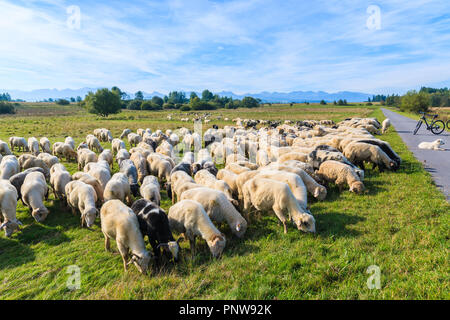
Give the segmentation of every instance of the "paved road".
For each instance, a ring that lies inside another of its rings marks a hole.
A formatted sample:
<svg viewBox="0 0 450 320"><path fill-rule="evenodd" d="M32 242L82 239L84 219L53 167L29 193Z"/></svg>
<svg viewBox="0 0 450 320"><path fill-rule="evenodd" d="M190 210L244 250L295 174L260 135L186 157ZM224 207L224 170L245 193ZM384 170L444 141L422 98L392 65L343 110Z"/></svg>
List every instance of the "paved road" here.
<svg viewBox="0 0 450 320"><path fill-rule="evenodd" d="M426 130L426 125L423 124L416 135L413 134L417 121L398 114L398 113L382 108L384 115L390 119L391 123L408 147L410 151L412 151L417 159L423 163L425 168L432 176L437 186L442 190L448 201L450 201L450 134L445 131L441 134L437 136ZM446 151L427 150L419 149L418 144L425 141L430 142L434 141L439 138L443 139L446 144L441 147L446 149Z"/></svg>

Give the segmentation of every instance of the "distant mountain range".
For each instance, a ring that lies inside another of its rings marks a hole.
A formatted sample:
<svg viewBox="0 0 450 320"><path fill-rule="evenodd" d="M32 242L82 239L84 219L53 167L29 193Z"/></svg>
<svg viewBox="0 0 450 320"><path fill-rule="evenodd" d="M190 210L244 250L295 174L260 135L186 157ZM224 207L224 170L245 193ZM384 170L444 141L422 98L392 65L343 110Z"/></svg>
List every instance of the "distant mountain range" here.
<svg viewBox="0 0 450 320"><path fill-rule="evenodd" d="M312 92L314 91L295 91L286 93L280 92L269 92L265 91L260 93L250 93L239 95L229 91L216 92L220 96L224 96L231 97L235 99L241 99L246 96L258 98L267 103L316 102L323 100L330 102L341 99L345 99L349 102L357 102L366 101L372 94L358 92L342 91L334 93L329 93L322 91ZM4 90L0 89L0 93L7 92L11 95L12 99L19 99L32 102L39 101L50 98L54 99L67 98L79 96L83 98L90 91L96 91L96 88L83 88L79 89L65 89L61 90L55 89L42 89L29 91L13 90ZM143 92L145 99L149 99L154 96L164 97L165 94L156 91L151 93ZM134 93L126 93L133 99ZM186 92L188 98L191 92ZM201 92L195 92L200 96Z"/></svg>

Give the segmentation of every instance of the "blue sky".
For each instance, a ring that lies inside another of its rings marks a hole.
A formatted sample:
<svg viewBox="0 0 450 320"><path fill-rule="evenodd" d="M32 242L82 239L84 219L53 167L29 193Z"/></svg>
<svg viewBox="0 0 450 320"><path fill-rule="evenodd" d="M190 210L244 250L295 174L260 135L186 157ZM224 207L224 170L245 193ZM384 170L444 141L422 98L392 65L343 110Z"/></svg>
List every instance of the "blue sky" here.
<svg viewBox="0 0 450 320"><path fill-rule="evenodd" d="M239 93L270 91L358 91L370 93L402 93L409 89L423 86L450 86L450 1L400 0L380 1L289 1L250 0L242 1L173 0L169 1L126 1L0 0L0 88L30 90L44 88L110 87L116 85L129 92L140 90L166 93L171 90L200 91L206 88L216 92L224 90ZM366 23L370 16L366 9L372 4L380 8L380 29L369 29ZM80 8L80 28L69 28L67 8L74 5Z"/></svg>

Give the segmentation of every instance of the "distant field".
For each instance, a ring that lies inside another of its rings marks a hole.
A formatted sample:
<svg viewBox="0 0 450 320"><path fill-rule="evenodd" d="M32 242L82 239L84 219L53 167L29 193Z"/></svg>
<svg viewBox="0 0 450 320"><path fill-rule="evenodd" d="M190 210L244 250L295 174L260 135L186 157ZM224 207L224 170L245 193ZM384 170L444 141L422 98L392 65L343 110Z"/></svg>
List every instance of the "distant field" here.
<svg viewBox="0 0 450 320"><path fill-rule="evenodd" d="M23 229L8 240L0 233L0 299L449 299L448 227L450 206L434 185L430 176L408 150L394 130L390 128L381 138L389 142L404 161L398 172L382 172L367 169L365 183L368 191L361 196L345 191L340 194L336 186L330 187L327 199L321 203L310 198L311 211L316 219L317 235L303 234L290 225L285 235L274 214L268 214L250 225L245 237L240 240L233 238L227 226L220 227L227 237L227 246L221 259L212 259L204 241L197 240L198 254L191 260L188 242L182 242L182 259L177 265L167 263L164 269L156 270L149 276L142 276L133 266L125 275L120 256L105 252L99 220L92 231L80 228L80 218L63 209L60 203L51 196L47 204L51 212L44 224L36 223L21 203L16 214L24 224ZM192 123L183 123L178 120L184 113L173 111L152 112L142 111L127 111L104 120L71 106L61 110L52 106L30 105L17 115L0 118L0 139L4 140L13 135L28 137L48 137L52 143L70 135L79 143L96 128L107 127L116 137L125 128L135 129L148 127L154 130L186 126L192 128ZM212 112L212 120L217 116L281 120L324 119L341 120L347 117L374 116L383 121L384 116L377 106L371 107L354 106L344 107L312 105L273 106L256 109L218 110ZM66 272L69 265L78 265L81 270L81 289L73 291L67 290L66 281L69 276ZM373 264L381 267L381 289L368 290L366 269ZM163 191L162 207L167 211L170 206L170 202ZM72 173L76 171L76 164L63 162ZM214 120L211 124L223 125L233 123ZM167 114L172 114L176 120L166 121Z"/></svg>

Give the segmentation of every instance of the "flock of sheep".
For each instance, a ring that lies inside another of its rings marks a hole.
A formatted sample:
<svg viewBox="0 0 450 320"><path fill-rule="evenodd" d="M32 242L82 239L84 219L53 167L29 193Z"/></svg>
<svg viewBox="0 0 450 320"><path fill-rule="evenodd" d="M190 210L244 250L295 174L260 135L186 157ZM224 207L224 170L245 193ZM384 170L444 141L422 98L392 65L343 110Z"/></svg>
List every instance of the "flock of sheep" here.
<svg viewBox="0 0 450 320"><path fill-rule="evenodd" d="M328 183L335 183L341 191L347 186L351 192L360 193L364 191L364 163L369 162L380 169L397 170L402 161L388 143L374 137L387 129L388 119L382 125L374 118L357 118L347 119L337 124L329 120L276 123L236 118L234 126L219 128L215 125L202 134L183 127L174 131L139 129L135 133L126 128L119 138L114 138L108 129L97 129L77 146L71 137L51 145L49 139L10 137L9 144L0 140L0 207L3 218L0 228L9 237L22 224L16 217L17 202L20 198L37 222L44 222L50 212L45 205L50 189L74 214L81 213L81 226L92 227L99 215L106 249L110 251L110 239L115 239L126 271L128 265L133 263L141 273L146 273L151 261L159 262L162 253L177 262L180 248L179 241L188 239L194 255L196 236L204 239L214 257L221 256L226 244L226 237L219 229L224 224L228 225L233 236L243 238L254 212L273 212L281 222L286 234L289 221L302 232L316 232L316 223L308 204L308 194L319 201L326 199ZM160 208L161 188L165 188L173 203L167 213ZM78 162L78 172L71 175L60 161L62 159ZM111 142L111 149L103 149L101 142ZM145 235L153 250L146 250ZM24 151L18 159L11 151ZM119 167L118 173L112 174L114 165ZM182 234L175 241L173 231ZM125 137L132 149L126 150ZM219 170L217 164L225 167Z"/></svg>

